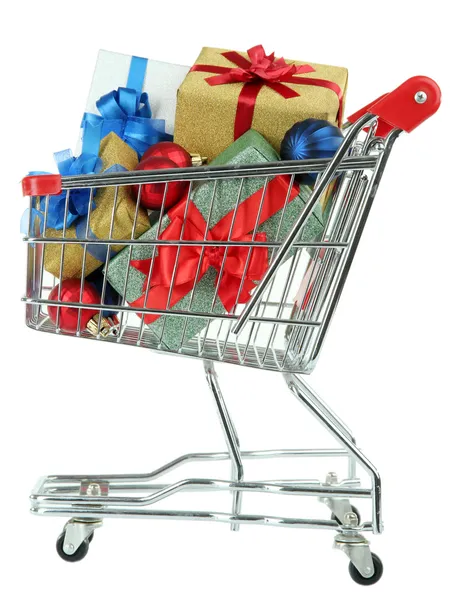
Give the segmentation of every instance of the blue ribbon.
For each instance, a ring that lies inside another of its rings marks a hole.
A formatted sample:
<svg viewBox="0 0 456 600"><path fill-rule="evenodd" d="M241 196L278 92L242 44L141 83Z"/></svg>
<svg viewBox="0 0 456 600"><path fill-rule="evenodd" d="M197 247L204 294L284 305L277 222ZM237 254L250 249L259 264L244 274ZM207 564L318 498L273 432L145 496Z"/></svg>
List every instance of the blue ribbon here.
<svg viewBox="0 0 456 600"><path fill-rule="evenodd" d="M102 162L98 155L101 138L101 126L86 123L84 127L82 146L82 154L76 158L69 149L55 153L54 157L59 173L63 176L69 176L99 173L102 168ZM69 194L66 227L71 226L73 222L88 213L90 198L90 188L73 189ZM60 230L64 228L67 191L63 191L62 194L48 197L48 211L46 223L46 227ZM43 231L44 225L45 208L38 205L38 197L32 197L32 220L39 218L40 231ZM30 211L26 210L21 220L21 231L27 235L30 217ZM40 175L48 173L39 171L33 171L28 175ZM91 208L96 208L93 200ZM92 196L96 194L95 190Z"/></svg>
<svg viewBox="0 0 456 600"><path fill-rule="evenodd" d="M163 141L172 141L173 137L165 131L165 119L153 119L149 101L148 94L142 91L147 65L147 59L133 56L131 60L130 69L126 87L121 87L102 96L96 103L100 115L85 112L82 122L83 127L86 123L95 124L101 124L103 138L111 132L115 133L138 153L139 157L153 144Z"/></svg>
<svg viewBox="0 0 456 600"><path fill-rule="evenodd" d="M98 238L91 228L87 227L88 215L88 205L90 197L90 191L86 189L75 189L70 192L69 207L67 218L67 227L75 221L75 234L78 239L87 238L96 240ZM63 151L55 154L60 174L86 174L94 172L85 169L95 168L98 173L101 169L101 159L85 151L95 139L90 133L87 140L84 136L83 145L83 153L76 160L72 155L70 150ZM48 216L46 226L58 229L63 229L63 218L65 210L66 192L58 196L49 196ZM87 252L100 262L105 263L108 258L107 245L93 244L87 244ZM36 197L33 197L32 219L39 218L41 232L44 228L44 213L36 208ZM21 220L21 232L28 236L30 215L29 208L24 213ZM115 164L104 171L104 173L125 172L126 168L119 164ZM53 220L58 219L63 209L61 219L62 227L55 227ZM28 173L32 175L40 175L49 173L36 171ZM109 255L109 259L117 253L111 249ZM84 190L88 192L87 199L83 195ZM78 198L74 198L75 191L79 193ZM92 211L96 205L92 203ZM75 213L69 212L75 209ZM77 205L74 209L75 200ZM57 202L53 202L56 198Z"/></svg>

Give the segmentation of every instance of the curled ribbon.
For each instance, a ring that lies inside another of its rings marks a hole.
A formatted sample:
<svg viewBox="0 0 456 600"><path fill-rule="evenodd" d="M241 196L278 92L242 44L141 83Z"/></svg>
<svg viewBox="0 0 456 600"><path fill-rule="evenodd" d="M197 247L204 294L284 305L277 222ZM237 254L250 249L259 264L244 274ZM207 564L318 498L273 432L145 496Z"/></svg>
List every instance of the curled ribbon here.
<svg viewBox="0 0 456 600"><path fill-rule="evenodd" d="M206 241L213 242L212 246L181 246L178 254L178 246L168 245L161 246L155 260L149 283L149 291L147 287L152 259L132 260L130 265L146 276L142 295L130 305L134 307L164 310L168 305L172 307L189 293L211 266L218 272L218 295L225 309L230 312L237 302L244 303L248 301L251 292L268 268L268 248L264 246L251 246L252 241L266 242L266 233L258 233L254 238L251 233L255 228L258 213L261 207L260 225L285 206L285 201L291 202L299 193L299 188L294 186L289 190L290 178L286 176L278 176L269 183L264 194L262 187L239 205L234 222L234 209L224 216L207 234ZM182 232L182 240L204 241L207 224L195 204L190 200L186 209L187 200L184 199L167 212L171 223L158 238L165 240L179 240ZM228 240L246 242L246 246L230 246L225 254L225 246L217 246L217 241L224 241ZM144 318L146 325L156 321L161 315L146 314ZM199 263L201 267L197 278Z"/></svg>
<svg viewBox="0 0 456 600"><path fill-rule="evenodd" d="M85 113L81 124L88 122L94 124L102 124L102 137L113 131L137 152L140 157L153 144L163 141L170 141L174 138L165 131L165 121L161 119L153 119L147 92L141 92L148 60L137 57L132 57L127 87L121 87L102 96L96 103L100 115Z"/></svg>
<svg viewBox="0 0 456 600"><path fill-rule="evenodd" d="M102 169L102 160L97 156L101 139L101 124L96 125L86 122L84 126L81 155L75 159L70 150L59 151L54 155L60 175L77 175L99 173ZM68 199L68 207L66 223L67 227L74 225L76 237L80 239L88 237L95 240L99 239L88 224L90 193L90 188L75 188L70 191ZM46 223L46 228L63 229L66 206L67 190L56 196L49 196L47 200L48 204ZM40 234L44 233L45 204L41 205L38 197L33 197L31 214L32 222L37 218L39 226ZM86 244L87 252L100 262L105 263L108 257L108 245L92 244ZM30 212L28 208L24 213L21 220L21 232L25 235L29 235ZM125 172L126 168L119 164L115 164L104 171L104 173ZM95 209L96 205L93 198L97 192L93 189L91 211ZM45 172L35 171L28 175L36 175L49 174ZM111 248L109 255L110 258L115 255L115 251Z"/></svg>
<svg viewBox="0 0 456 600"><path fill-rule="evenodd" d="M69 176L99 173L102 168L102 162L98 155L101 136L101 126L87 123L84 126L82 152L79 157L74 157L70 149L61 151L54 154L55 159L59 173L63 176ZM74 221L87 214L90 200L90 188L85 188L71 190L68 199L68 208L66 222L66 227L71 226ZM47 212L46 227L60 230L64 228L66 207L67 191L63 191L60 195L49 196ZM38 218L41 232L43 231L44 225L45 207L41 205L39 198L35 196L32 200L32 218ZM21 226L21 231L27 235L30 216L28 209L22 217ZM35 171L28 174L30 175L48 174L44 172ZM92 209L96 206L92 200ZM95 190L91 196L95 195Z"/></svg>
<svg viewBox="0 0 456 600"><path fill-rule="evenodd" d="M326 80L315 78L304 78L297 75L315 72L314 68L308 65L287 64L283 58L276 59L274 53L267 56L263 47L259 45L247 50L249 60L236 51L223 52L223 56L236 65L236 68L203 64L193 66L189 71L214 73L217 75L206 78L207 83L212 86L236 83L244 83L239 96L234 127L234 139L238 138L251 128L253 119L256 100L262 87L266 86L286 99L297 97L301 94L284 84L289 83L324 87L336 93L339 101L338 121L340 125L342 117L343 92L336 83Z"/></svg>

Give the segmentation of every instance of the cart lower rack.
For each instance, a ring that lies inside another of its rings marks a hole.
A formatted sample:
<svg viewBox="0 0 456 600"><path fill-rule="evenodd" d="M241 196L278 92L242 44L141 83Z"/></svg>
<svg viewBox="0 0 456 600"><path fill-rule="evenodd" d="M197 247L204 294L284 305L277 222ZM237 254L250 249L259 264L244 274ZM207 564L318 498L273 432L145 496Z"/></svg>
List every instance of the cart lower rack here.
<svg viewBox="0 0 456 600"><path fill-rule="evenodd" d="M36 330L136 346L202 359L208 384L216 405L227 444L226 452L187 454L149 473L133 475L55 475L40 479L31 495L32 513L70 518L57 542L58 554L73 563L86 556L95 530L109 517L207 520L228 523L234 532L245 524L327 529L335 532L335 546L348 554L352 579L366 586L380 580L383 569L380 559L370 551L365 532L382 533L381 483L379 473L357 446L352 433L300 376L311 373L319 356L394 142L402 131L410 131L439 109L440 88L427 77L414 77L349 118L344 141L332 159L274 163L237 167L211 167L74 176L31 176L23 179L24 194L31 196L27 238L28 248L27 291L25 298L27 325ZM336 442L335 448L243 451L225 403L213 363L223 362L281 372L290 391L331 434ZM215 240L209 229L209 218L204 232L192 239L183 234L189 219L189 194L183 214L182 229L175 240L161 236L167 187L171 181L186 180L191 188L211 181L214 189L208 215L214 211L217 185L227 179L237 183L239 191L228 237ZM157 271L157 256L171 250L174 258L167 301L160 307L149 304L147 290L142 307L109 303L106 295L107 277L113 246L125 246L130 260L136 248L152 248L146 290ZM251 236L240 240L233 233L243 185L261 177L258 216L274 179L281 175L287 177L288 189L275 239L259 238L259 215ZM279 458L347 458L347 471L344 480L331 471L324 481L302 479L250 481L245 478L244 467L249 460ZM103 250L106 261L100 299L82 302L86 277L82 277L80 296L69 300L62 295L63 268L66 250L75 244L83 248L82 274L89 252ZM327 520L242 513L243 492L316 497L331 511ZM231 512L161 510L156 507L165 498L191 490L227 492L232 496ZM166 186L155 239L134 239L141 186L158 182ZM198 461L230 461L232 475L230 480L191 478L165 484L160 478L187 463ZM278 235L295 180L305 173L317 173L316 184L301 213L285 237ZM135 216L130 239L118 239L113 235L118 191L133 184L139 186ZM101 187L114 190L110 235L103 239L94 238L89 227L93 194ZM216 298L232 252L243 253L245 265L231 310L219 311ZM85 235L68 236L66 224L71 191L87 190L90 196ZM193 285L189 292L189 302L183 307L172 301L175 286L179 285L179 257L190 250L197 252ZM323 194L331 194L329 215L322 235L316 240L303 239L302 232ZM212 302L203 311L194 304L196 286L205 260L217 271ZM64 225L61 237L52 237L46 227L50 197L66 191ZM269 265L261 280L251 287L251 298L243 304L242 289L246 283L249 264L259 252L267 252ZM59 279L48 278L44 268L45 252L56 243L61 250ZM163 337L168 323L180 318L179 343L171 347ZM70 333L60 326L60 311L75 308L78 322ZM354 506L359 498L371 501L371 515L365 521ZM34 218L34 200L39 195L44 201L44 223ZM90 327L83 325L82 313L89 308L96 315ZM358 466L369 476L370 486L362 487L357 472ZM120 320L105 321L106 311L119 311ZM146 326L153 321L161 322L161 329ZM186 335L197 321L196 335ZM51 306L58 316L50 320Z"/></svg>

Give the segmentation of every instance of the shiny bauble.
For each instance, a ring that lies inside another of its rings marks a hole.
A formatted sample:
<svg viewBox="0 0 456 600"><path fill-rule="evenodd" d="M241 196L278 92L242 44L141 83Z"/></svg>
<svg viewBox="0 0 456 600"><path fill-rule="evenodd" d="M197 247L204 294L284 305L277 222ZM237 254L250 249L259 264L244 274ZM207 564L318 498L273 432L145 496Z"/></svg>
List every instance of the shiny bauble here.
<svg viewBox="0 0 456 600"><path fill-rule="evenodd" d="M181 145L168 141L163 141L153 145L146 151L142 157L141 162L151 157L164 157L173 161L178 168L187 168L192 166L192 157Z"/></svg>
<svg viewBox="0 0 456 600"><path fill-rule="evenodd" d="M293 125L287 132L281 142L280 155L282 160L290 161L301 160L325 158L332 158L344 139L341 130L336 126L325 120L310 118ZM310 173L299 177L300 181L309 184L313 184L316 179L316 173Z"/></svg>
<svg viewBox="0 0 456 600"><path fill-rule="evenodd" d="M99 311L93 308L84 309L62 306L61 307L48 305L48 313L52 323L58 325L61 330L68 333L75 333L78 327L79 311L80 313L80 330L83 331L89 322ZM61 282L60 301L65 302L81 304L100 304L100 296L94 285L88 282L85 283L81 299L81 280L77 279L69 279ZM49 301L59 301L59 283L51 291L48 297Z"/></svg>
<svg viewBox="0 0 456 600"><path fill-rule="evenodd" d="M140 197L140 203L144 208L154 210L160 210L163 202L165 202L164 209L168 210L182 198L188 187L188 182L184 181L172 181L167 184L163 183L146 183L141 186ZM165 157L156 157L153 156L141 161L136 168L136 170L147 170L154 171L162 169L174 169L178 167L173 161ZM134 190L137 195L139 186L134 186Z"/></svg>

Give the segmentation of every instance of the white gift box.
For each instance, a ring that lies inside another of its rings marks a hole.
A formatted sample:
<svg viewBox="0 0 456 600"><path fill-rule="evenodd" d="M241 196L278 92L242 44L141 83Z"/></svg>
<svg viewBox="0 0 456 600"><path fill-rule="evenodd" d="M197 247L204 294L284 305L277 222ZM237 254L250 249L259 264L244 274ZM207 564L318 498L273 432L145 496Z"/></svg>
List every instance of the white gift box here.
<svg viewBox="0 0 456 600"><path fill-rule="evenodd" d="M174 131L174 124L178 89L191 67L147 59L147 64L142 91L148 93L153 119L164 119L166 132L172 135ZM106 94L121 87L126 87L129 75L132 56L100 49L86 106L86 113L99 114L96 104L99 99ZM82 146L79 140L78 152Z"/></svg>

